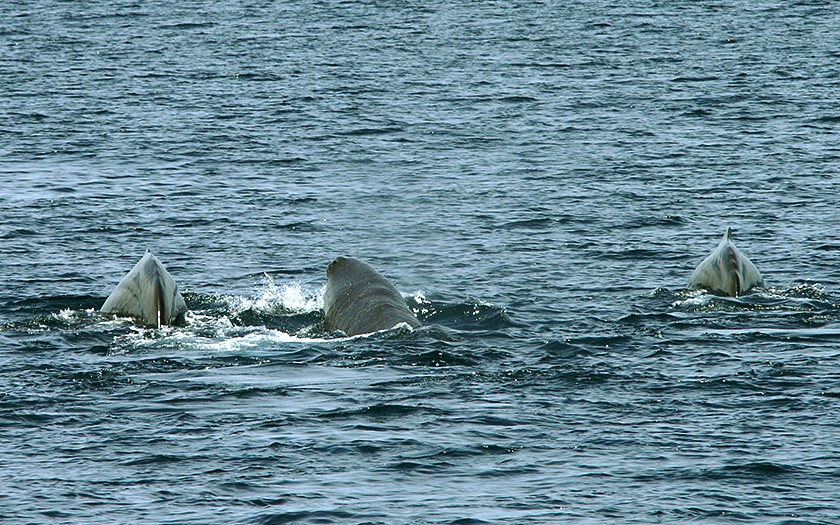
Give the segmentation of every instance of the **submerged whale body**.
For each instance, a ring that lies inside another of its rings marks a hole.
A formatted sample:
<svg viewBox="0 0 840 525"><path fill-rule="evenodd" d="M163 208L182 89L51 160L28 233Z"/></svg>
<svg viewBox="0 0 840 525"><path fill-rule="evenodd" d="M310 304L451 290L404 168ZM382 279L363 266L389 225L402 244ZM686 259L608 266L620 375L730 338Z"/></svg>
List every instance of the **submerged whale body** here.
<svg viewBox="0 0 840 525"><path fill-rule="evenodd" d="M763 279L755 265L739 250L735 247L731 240L732 234L732 228L728 228L716 249L702 261L692 274L689 281L689 289L706 289L712 292L734 297L740 296L754 287L764 286Z"/></svg>
<svg viewBox="0 0 840 525"><path fill-rule="evenodd" d="M171 276L161 262L148 250L145 255L121 281L106 300L101 309L105 313L110 313L133 318L137 323L158 328L164 325L181 325L185 323L186 304Z"/></svg>
<svg viewBox="0 0 840 525"><path fill-rule="evenodd" d="M340 330L349 336L375 332L392 328L401 323L406 323L413 328L422 325L409 309L404 299L395 286L369 265L357 259L348 257L338 257L327 266L328 281L324 297L324 326L327 331Z"/></svg>

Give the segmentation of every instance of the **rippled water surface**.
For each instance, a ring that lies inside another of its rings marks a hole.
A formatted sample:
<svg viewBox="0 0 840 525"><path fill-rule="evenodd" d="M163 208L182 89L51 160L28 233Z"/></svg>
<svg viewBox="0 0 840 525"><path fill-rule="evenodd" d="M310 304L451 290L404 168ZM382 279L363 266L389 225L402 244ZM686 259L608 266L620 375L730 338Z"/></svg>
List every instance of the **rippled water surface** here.
<svg viewBox="0 0 840 525"><path fill-rule="evenodd" d="M35 2L0 5L0 503L2 523L717 523L830 524L840 517L840 213L840 108L840 6L835 2L314 2ZM337 255L361 257L393 281L425 326L351 338L323 331L324 268ZM179 283L190 310L186 328L146 329L97 313L108 294L149 247ZM737 299L684 289L694 267L715 247L726 227L763 274L767 288Z"/></svg>

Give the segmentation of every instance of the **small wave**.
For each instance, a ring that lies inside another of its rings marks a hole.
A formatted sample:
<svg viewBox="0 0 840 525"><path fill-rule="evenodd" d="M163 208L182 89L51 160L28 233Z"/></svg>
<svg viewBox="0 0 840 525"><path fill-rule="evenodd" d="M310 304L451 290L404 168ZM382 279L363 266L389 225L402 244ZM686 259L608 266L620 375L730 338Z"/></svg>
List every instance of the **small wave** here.
<svg viewBox="0 0 840 525"><path fill-rule="evenodd" d="M241 80L246 80L260 82L273 82L282 81L283 77L272 73L264 72L239 72L235 74L235 78Z"/></svg>
<svg viewBox="0 0 840 525"><path fill-rule="evenodd" d="M569 68L574 67L574 64L565 62L515 62L510 64L512 68L513 67L530 69L534 68L557 69Z"/></svg>
<svg viewBox="0 0 840 525"><path fill-rule="evenodd" d="M339 135L350 136L368 136L385 135L403 132L405 130L401 127L387 127L367 128L358 128L338 133Z"/></svg>
<svg viewBox="0 0 840 525"><path fill-rule="evenodd" d="M828 115L812 119L812 122L825 123L829 123L833 124L836 123L840 123L840 115Z"/></svg>
<svg viewBox="0 0 840 525"><path fill-rule="evenodd" d="M721 80L719 76L679 76L678 77L672 78L670 82L681 83L707 82L708 82Z"/></svg>
<svg viewBox="0 0 840 525"><path fill-rule="evenodd" d="M720 329L710 328L705 330L706 333L733 336L748 336L752 341L765 340L774 340L778 341L811 343L816 342L836 342L840 341L840 328L822 328L806 329L802 328L780 329L767 328L749 329Z"/></svg>
<svg viewBox="0 0 840 525"><path fill-rule="evenodd" d="M792 312L815 311L836 311L840 314L840 307L833 297L827 294L820 285L810 284L806 284L785 288L764 288L739 297L729 297L716 295L703 290L685 290L679 291L674 294L679 299L672 303L672 308L692 312L737 311L788 311Z"/></svg>
<svg viewBox="0 0 840 525"><path fill-rule="evenodd" d="M748 462L705 468L667 468L660 471L638 473L633 476L635 480L648 482L668 479L672 480L677 479L691 480L696 479L737 480L763 480L798 474L803 470L799 467L767 461L752 461Z"/></svg>
<svg viewBox="0 0 840 525"><path fill-rule="evenodd" d="M437 324L465 331L490 330L495 331L518 326L518 324L509 318L506 309L481 301L458 303L434 302L427 299L421 292L417 292L414 296L407 298L408 306L424 324Z"/></svg>
<svg viewBox="0 0 840 525"><path fill-rule="evenodd" d="M173 23L161 24L158 28L165 29L199 29L212 27L216 25L214 22L180 22L178 23Z"/></svg>
<svg viewBox="0 0 840 525"><path fill-rule="evenodd" d="M68 307L48 313L33 312L29 315L23 316L18 320L6 323L0 324L0 328L3 332L25 334L40 334L50 332L56 332L61 338L70 340L79 338L79 333L87 333L90 339L98 341L103 338L103 333L108 333L123 326L130 321L117 318L105 317L95 308L78 308Z"/></svg>
<svg viewBox="0 0 840 525"><path fill-rule="evenodd" d="M359 514L335 510L301 510L266 514L257 517L254 522L257 525L276 525L294 523L318 523L322 524L341 523L348 523L352 520L355 522L364 516ZM381 516L376 516L377 523L381 518Z"/></svg>
<svg viewBox="0 0 840 525"><path fill-rule="evenodd" d="M386 465L385 468L389 470L394 470L399 472L421 474L429 474L431 475L444 473L453 467L453 463L446 461L429 461L423 462L417 461L403 460Z"/></svg>
<svg viewBox="0 0 840 525"><path fill-rule="evenodd" d="M502 97L498 101L509 103L537 102L539 100L531 96L515 95L508 96Z"/></svg>
<svg viewBox="0 0 840 525"><path fill-rule="evenodd" d="M711 479L730 479L734 478L739 479L765 479L798 473L800 469L794 466L777 463L760 461L729 465L706 472Z"/></svg>
<svg viewBox="0 0 840 525"><path fill-rule="evenodd" d="M277 229L299 232L314 232L325 231L326 227L322 224L320 224L314 220L312 221L292 221L277 226Z"/></svg>
<svg viewBox="0 0 840 525"><path fill-rule="evenodd" d="M354 419L361 417L378 420L395 419L418 414L440 414L441 410L425 405L410 405L391 403L381 403L365 406L346 409L336 409L324 412L319 415L319 418L324 420L349 419Z"/></svg>
<svg viewBox="0 0 840 525"><path fill-rule="evenodd" d="M676 215L662 215L664 216L642 217L638 217L617 226L620 228L630 230L649 228L664 228L676 226L681 226L687 222L682 216Z"/></svg>
<svg viewBox="0 0 840 525"><path fill-rule="evenodd" d="M31 317L42 315L47 316L51 315L57 311L66 310L77 310L98 309L104 301L104 298L84 295L68 295L64 296L53 296L28 298L10 302L2 309L9 313L21 314Z"/></svg>
<svg viewBox="0 0 840 525"><path fill-rule="evenodd" d="M538 348L541 356L540 363L553 362L559 360L571 359L591 355L591 352L579 344L573 344L563 341L559 341L555 340L546 342Z"/></svg>
<svg viewBox="0 0 840 525"><path fill-rule="evenodd" d="M431 350L407 357L403 360L404 364L411 366L428 367L472 366L479 364L474 360L466 356L440 350Z"/></svg>
<svg viewBox="0 0 840 525"><path fill-rule="evenodd" d="M562 220L551 217L540 217L542 218L537 218L518 220L505 223L497 227L502 230L516 230L520 229L529 230L536 230L538 231L550 229L557 225Z"/></svg>
<svg viewBox="0 0 840 525"><path fill-rule="evenodd" d="M69 376L69 380L73 386L81 391L100 390L106 390L121 384L126 384L130 382L118 369L98 368L97 369L80 371L74 373Z"/></svg>
<svg viewBox="0 0 840 525"><path fill-rule="evenodd" d="M654 249L648 249L637 248L633 249L621 249L612 251L606 250L601 253L598 257L599 259L612 260L658 260L662 259L662 255L661 251Z"/></svg>
<svg viewBox="0 0 840 525"><path fill-rule="evenodd" d="M177 463L188 461L193 458L184 455L164 454L154 453L156 454L142 455L138 457L127 459L122 461L121 464L125 466L142 466L151 465L161 467L168 464Z"/></svg>

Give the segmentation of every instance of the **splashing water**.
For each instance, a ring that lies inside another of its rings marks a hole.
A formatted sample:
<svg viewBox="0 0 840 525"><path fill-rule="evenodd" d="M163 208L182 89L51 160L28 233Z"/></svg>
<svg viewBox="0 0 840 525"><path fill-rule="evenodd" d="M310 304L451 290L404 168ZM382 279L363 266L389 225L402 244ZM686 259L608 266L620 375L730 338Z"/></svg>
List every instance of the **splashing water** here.
<svg viewBox="0 0 840 525"><path fill-rule="evenodd" d="M278 285L270 275L264 274L263 282L254 287L255 292L254 297L234 296L226 296L224 299L235 315L250 310L261 313L276 314L280 313L293 314L307 313L319 310L323 307L324 286L317 290L307 289L303 283L297 282L284 283Z"/></svg>

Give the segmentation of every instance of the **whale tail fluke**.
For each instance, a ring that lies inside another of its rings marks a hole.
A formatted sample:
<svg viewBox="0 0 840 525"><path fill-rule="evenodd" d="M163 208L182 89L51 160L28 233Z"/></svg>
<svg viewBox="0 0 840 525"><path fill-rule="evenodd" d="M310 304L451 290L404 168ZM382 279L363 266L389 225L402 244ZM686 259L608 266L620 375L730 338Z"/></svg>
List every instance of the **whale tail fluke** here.
<svg viewBox="0 0 840 525"><path fill-rule="evenodd" d="M739 268L733 268L730 272L730 276L732 284L733 296L737 297L742 295L745 290L743 290L741 273Z"/></svg>
<svg viewBox="0 0 840 525"><path fill-rule="evenodd" d="M740 296L743 292L742 284L743 280L742 271L742 259L743 257L731 242L732 233L731 228L727 228L727 231L722 242L722 254L721 261L722 271L729 275L728 284L724 289L730 289L733 296Z"/></svg>
<svg viewBox="0 0 840 525"><path fill-rule="evenodd" d="M187 308L174 280L162 264L148 249L146 254L120 282L106 300L101 309L105 313L110 313L130 317L140 324L158 328L165 325L184 325Z"/></svg>
<svg viewBox="0 0 840 525"><path fill-rule="evenodd" d="M732 229L728 226L719 245L693 272L689 281L689 288L696 289L705 289L733 297L737 297L758 286L763 286L763 279L760 273L753 263L732 243Z"/></svg>

